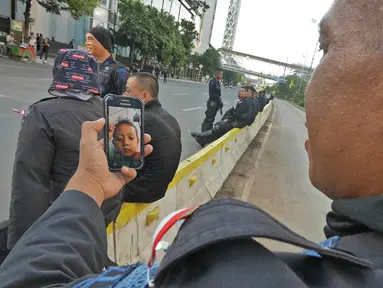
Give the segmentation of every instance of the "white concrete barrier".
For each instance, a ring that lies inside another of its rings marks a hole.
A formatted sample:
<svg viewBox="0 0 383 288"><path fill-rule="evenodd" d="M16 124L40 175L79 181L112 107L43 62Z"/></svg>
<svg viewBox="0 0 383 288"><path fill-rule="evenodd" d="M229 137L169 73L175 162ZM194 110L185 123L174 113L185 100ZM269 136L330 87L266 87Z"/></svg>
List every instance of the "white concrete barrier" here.
<svg viewBox="0 0 383 288"><path fill-rule="evenodd" d="M253 124L242 129L234 129L229 132L191 157L181 162L173 180L169 185L166 195L162 200L149 204L124 203L114 228L111 224L107 229L108 237L108 251L109 257L120 265L140 261L147 261L149 257L153 233L160 221L173 211L186 207L205 203L214 197L240 158L266 121L272 109L272 102L257 116ZM177 232L178 227L174 227L167 234L164 240L171 242Z"/></svg>

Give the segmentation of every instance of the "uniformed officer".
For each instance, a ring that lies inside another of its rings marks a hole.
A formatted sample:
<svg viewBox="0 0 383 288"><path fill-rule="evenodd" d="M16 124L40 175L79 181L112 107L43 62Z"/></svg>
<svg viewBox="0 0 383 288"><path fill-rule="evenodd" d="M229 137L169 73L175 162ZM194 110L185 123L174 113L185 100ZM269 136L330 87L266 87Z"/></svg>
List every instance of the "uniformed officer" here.
<svg viewBox="0 0 383 288"><path fill-rule="evenodd" d="M127 68L113 58L111 54L114 44L114 37L110 31L101 26L97 26L92 28L86 35L86 41L85 45L89 53L97 58L100 68L98 74L98 80L102 90L101 95L102 97L109 93L118 95L122 95L124 93L127 79L129 75Z"/></svg>
<svg viewBox="0 0 383 288"><path fill-rule="evenodd" d="M192 136L202 147L214 141L229 131L234 128L242 128L253 123L257 115L258 111L254 109L255 103L252 98L254 94L254 87L242 86L238 93L238 101L235 107L233 107L227 111L220 121L216 123L212 129L205 131L201 133L191 133Z"/></svg>
<svg viewBox="0 0 383 288"><path fill-rule="evenodd" d="M213 128L214 123L217 112L223 107L223 103L221 97L221 85L220 81L222 80L223 76L223 70L220 68L216 68L215 71L215 79L211 79L209 82L209 98L207 102L207 109L205 113L206 116L202 124L201 131L204 132Z"/></svg>
<svg viewBox="0 0 383 288"><path fill-rule="evenodd" d="M23 114L22 125L17 144L12 180L9 231L8 236L8 249L12 249L15 244L28 229L48 208L51 202L55 200L64 189L68 181L77 169L79 156L79 145L81 133L81 126L83 122L103 118L103 102L100 96L100 88L97 80L98 64L95 58L84 51L76 50L61 50L56 57L53 72L54 76L53 81L48 91L52 97L44 99L30 106ZM104 212L111 209L103 209Z"/></svg>

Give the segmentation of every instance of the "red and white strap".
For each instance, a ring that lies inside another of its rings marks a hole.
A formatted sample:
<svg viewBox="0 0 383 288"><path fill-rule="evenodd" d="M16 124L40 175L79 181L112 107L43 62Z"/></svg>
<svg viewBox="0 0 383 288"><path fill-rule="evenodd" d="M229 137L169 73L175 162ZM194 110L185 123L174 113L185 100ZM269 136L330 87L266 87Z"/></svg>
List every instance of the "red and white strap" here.
<svg viewBox="0 0 383 288"><path fill-rule="evenodd" d="M174 226L178 221L182 221L189 217L199 206L193 206L195 207L186 208L176 211L172 213L162 220L154 233L152 240L152 249L150 258L148 264L148 272L147 276L149 287L155 287L150 277L150 269L153 265L155 261L156 257L156 250L157 246L166 233L168 232L170 228Z"/></svg>

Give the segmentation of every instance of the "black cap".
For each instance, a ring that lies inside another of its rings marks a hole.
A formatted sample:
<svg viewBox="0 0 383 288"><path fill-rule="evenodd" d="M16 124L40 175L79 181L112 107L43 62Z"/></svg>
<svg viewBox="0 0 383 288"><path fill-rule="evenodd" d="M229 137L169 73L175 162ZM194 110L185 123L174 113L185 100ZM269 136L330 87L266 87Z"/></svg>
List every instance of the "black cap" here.
<svg viewBox="0 0 383 288"><path fill-rule="evenodd" d="M101 26L97 26L92 28L90 28L92 29L88 32L94 36L107 51L112 52L114 43L114 37L111 32L107 29Z"/></svg>

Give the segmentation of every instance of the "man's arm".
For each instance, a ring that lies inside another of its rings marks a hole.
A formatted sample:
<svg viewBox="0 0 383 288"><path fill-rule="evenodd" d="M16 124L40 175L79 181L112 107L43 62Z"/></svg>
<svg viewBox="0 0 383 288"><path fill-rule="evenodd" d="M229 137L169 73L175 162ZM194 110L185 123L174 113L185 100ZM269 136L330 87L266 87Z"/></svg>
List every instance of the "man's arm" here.
<svg viewBox="0 0 383 288"><path fill-rule="evenodd" d="M113 78L114 84L116 85L116 89L117 95L123 95L125 91L126 87L126 83L129 75L129 73L125 67L119 67L112 73L114 73Z"/></svg>
<svg viewBox="0 0 383 288"><path fill-rule="evenodd" d="M89 196L81 192L72 190L64 192L52 205L43 216L38 219L19 241L0 267L0 287L27 287L31 288L52 287L61 287L82 277L88 278L95 274L101 273L105 263L107 252L106 233L103 216L96 202Z"/></svg>
<svg viewBox="0 0 383 288"><path fill-rule="evenodd" d="M30 109L30 114L23 118L22 128L19 135L14 163L11 194L10 217L8 241L8 248L12 248L29 227L44 213L49 206L51 198L51 182L50 173L55 151L54 134L46 115L34 105Z"/></svg>

